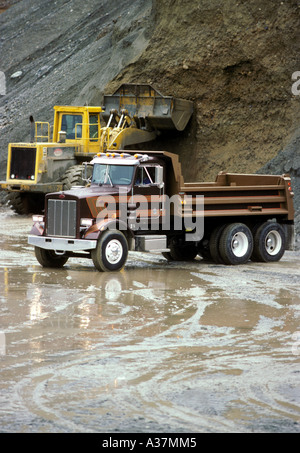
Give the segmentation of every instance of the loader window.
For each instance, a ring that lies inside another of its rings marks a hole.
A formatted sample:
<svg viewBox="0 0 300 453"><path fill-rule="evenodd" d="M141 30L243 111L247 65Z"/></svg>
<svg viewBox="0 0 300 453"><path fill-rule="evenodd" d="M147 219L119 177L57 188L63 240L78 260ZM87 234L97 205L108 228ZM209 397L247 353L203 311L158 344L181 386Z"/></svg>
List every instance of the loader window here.
<svg viewBox="0 0 300 453"><path fill-rule="evenodd" d="M82 136L82 115L74 114L63 114L61 120L61 130L66 132L66 139L70 139L81 138Z"/></svg>
<svg viewBox="0 0 300 453"><path fill-rule="evenodd" d="M102 185L127 185L131 184L133 173L134 167L129 165L115 165L99 164L95 164L93 171L92 183Z"/></svg>
<svg viewBox="0 0 300 453"><path fill-rule="evenodd" d="M90 114L89 117L89 135L90 141L97 141L99 136L99 123L100 123L99 119L99 114Z"/></svg>

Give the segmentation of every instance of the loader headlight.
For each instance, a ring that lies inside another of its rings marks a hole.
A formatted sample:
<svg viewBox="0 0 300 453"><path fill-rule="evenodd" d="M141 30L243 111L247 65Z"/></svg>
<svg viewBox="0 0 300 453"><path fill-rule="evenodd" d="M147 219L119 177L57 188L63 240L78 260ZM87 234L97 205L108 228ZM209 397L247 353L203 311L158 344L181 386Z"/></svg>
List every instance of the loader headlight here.
<svg viewBox="0 0 300 453"><path fill-rule="evenodd" d="M15 177L15 175L13 174L11 174L11 179L14 179Z"/></svg>
<svg viewBox="0 0 300 453"><path fill-rule="evenodd" d="M81 218L80 223L81 226L89 227L93 225L94 221L93 219L87 218Z"/></svg>

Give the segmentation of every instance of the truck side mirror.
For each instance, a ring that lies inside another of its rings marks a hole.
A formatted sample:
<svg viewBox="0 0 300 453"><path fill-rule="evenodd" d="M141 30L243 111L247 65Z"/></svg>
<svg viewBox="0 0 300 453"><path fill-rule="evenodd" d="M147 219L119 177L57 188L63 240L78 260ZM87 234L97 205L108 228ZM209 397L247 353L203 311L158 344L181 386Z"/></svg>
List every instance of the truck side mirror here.
<svg viewBox="0 0 300 453"><path fill-rule="evenodd" d="M91 162L83 162L82 173L82 180L87 183L89 183L91 179L91 175L93 166L89 163Z"/></svg>
<svg viewBox="0 0 300 453"><path fill-rule="evenodd" d="M164 186L163 173L163 167L161 166L156 166L155 169L155 183L159 186L157 187L162 188Z"/></svg>

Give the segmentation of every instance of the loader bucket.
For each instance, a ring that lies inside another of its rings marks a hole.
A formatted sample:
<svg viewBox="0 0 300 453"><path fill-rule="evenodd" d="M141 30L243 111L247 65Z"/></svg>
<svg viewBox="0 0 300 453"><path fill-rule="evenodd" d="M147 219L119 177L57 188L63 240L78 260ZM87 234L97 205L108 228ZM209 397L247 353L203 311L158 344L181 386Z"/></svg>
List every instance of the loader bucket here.
<svg viewBox="0 0 300 453"><path fill-rule="evenodd" d="M104 95L104 102L105 112L103 112L103 119L107 122L112 109L117 110L120 114L122 109L126 109L130 117L134 118L138 122L142 125L142 121L146 122L146 126L150 125L154 129L158 130L175 129L181 132L185 128L193 112L193 105L192 101L176 98L169 96L163 96L149 84L122 84L114 94L110 95Z"/></svg>

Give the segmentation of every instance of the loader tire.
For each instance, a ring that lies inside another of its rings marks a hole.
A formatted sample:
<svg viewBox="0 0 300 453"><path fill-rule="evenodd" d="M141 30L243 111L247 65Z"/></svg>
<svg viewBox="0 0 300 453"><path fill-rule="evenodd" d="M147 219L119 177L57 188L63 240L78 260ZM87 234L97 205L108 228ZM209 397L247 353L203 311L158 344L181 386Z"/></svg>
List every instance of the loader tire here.
<svg viewBox="0 0 300 453"><path fill-rule="evenodd" d="M64 173L64 174L62 178L63 190L68 190L72 188L74 186L85 186L85 182L82 178L82 165L75 165L71 167Z"/></svg>
<svg viewBox="0 0 300 453"><path fill-rule="evenodd" d="M44 194L34 194L15 192L10 192L8 195L8 203L11 208L18 214L23 215L33 214L37 214L41 213L44 208L44 198L45 198Z"/></svg>

